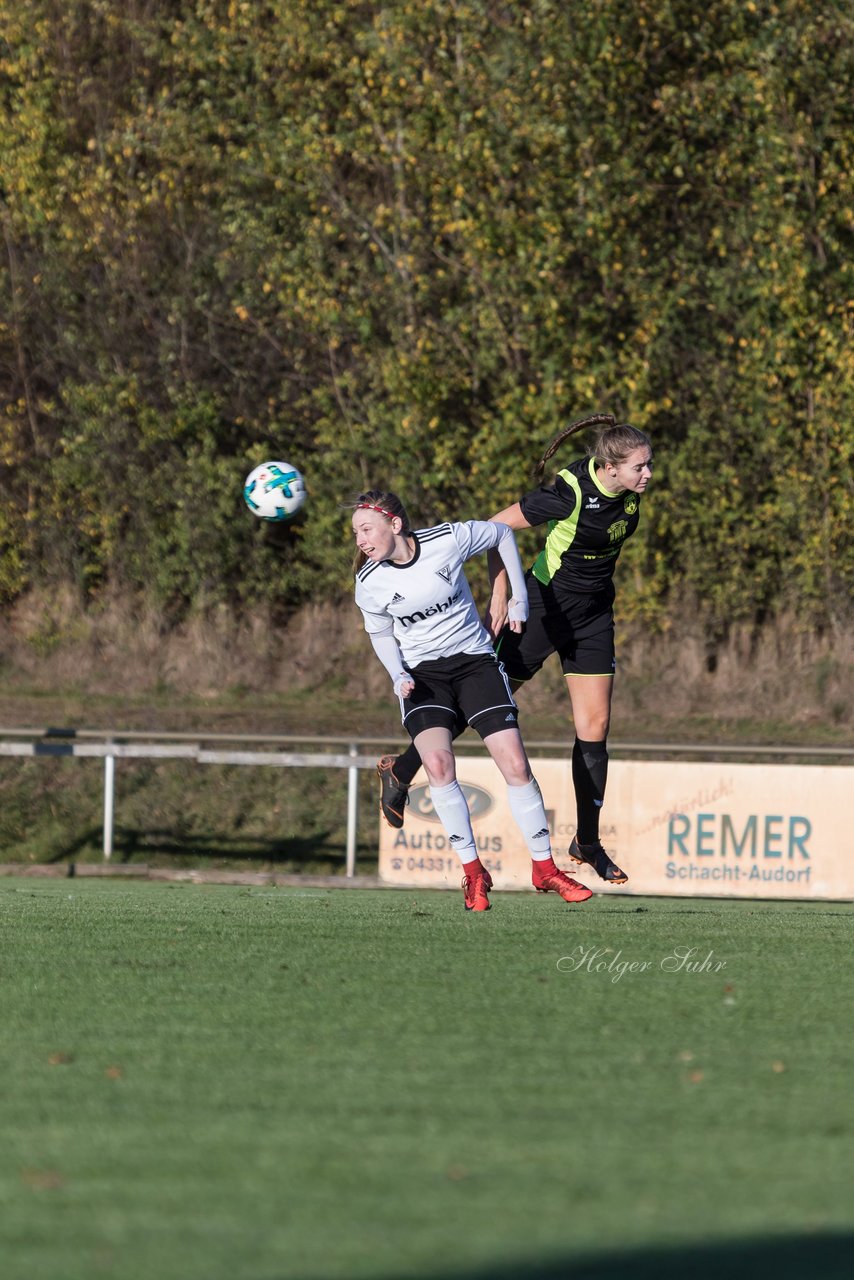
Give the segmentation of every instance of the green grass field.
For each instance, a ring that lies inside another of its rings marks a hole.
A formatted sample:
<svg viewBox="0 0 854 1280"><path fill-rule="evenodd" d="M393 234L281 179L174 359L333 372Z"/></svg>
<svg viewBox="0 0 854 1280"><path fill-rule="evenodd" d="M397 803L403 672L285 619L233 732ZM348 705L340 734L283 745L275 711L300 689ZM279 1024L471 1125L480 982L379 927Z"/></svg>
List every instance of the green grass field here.
<svg viewBox="0 0 854 1280"><path fill-rule="evenodd" d="M489 915L466 915L459 893L209 886L17 878L2 881L2 1154L0 1158L0 1251L4 1280L283 1280L287 1277L541 1277L752 1276L765 1267L777 1278L849 1276L854 1242L850 963L853 906L596 897L579 908L530 894L497 894Z"/></svg>

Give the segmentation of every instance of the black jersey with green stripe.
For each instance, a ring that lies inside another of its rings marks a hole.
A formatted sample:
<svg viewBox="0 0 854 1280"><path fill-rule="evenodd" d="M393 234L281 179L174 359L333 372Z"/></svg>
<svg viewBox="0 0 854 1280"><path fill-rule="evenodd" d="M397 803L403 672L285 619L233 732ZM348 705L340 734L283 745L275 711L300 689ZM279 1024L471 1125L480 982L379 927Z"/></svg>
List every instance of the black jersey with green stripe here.
<svg viewBox="0 0 854 1280"><path fill-rule="evenodd" d="M609 586L623 542L636 530L639 519L640 495L627 491L613 495L597 479L594 459L589 457L578 460L559 472L554 481L527 494L520 501L521 512L532 527L548 522L549 528L545 544L532 569L538 580L547 585L551 584L559 595L596 594Z"/></svg>

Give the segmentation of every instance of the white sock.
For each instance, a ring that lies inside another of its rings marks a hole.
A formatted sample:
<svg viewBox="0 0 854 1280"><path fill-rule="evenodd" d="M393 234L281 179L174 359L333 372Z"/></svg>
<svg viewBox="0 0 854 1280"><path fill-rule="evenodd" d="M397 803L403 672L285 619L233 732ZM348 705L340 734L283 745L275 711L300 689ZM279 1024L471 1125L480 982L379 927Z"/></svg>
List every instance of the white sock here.
<svg viewBox="0 0 854 1280"><path fill-rule="evenodd" d="M450 843L464 865L476 861L479 857L472 829L470 813L465 797L456 779L449 785L442 787L429 786L429 792L433 806L444 828Z"/></svg>
<svg viewBox="0 0 854 1280"><path fill-rule="evenodd" d="M533 861L545 861L553 859L547 819L542 796L536 779L532 778L530 782L522 786L508 786L508 798L512 814L522 834Z"/></svg>

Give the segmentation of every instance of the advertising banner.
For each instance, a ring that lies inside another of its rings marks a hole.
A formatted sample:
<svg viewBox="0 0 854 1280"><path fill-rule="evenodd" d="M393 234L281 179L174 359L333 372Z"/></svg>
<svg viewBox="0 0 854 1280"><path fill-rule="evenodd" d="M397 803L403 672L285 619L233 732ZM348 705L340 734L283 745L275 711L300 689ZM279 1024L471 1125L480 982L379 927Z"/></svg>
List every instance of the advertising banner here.
<svg viewBox="0 0 854 1280"><path fill-rule="evenodd" d="M537 759L531 762L545 799L556 864L596 891L619 894L854 900L854 772L845 766L611 761L600 833L607 852L629 877L626 886L605 886L591 869L568 862L566 852L575 830L575 802L569 760ZM379 876L391 885L430 887L458 886L461 877L460 864L433 809L423 771L412 785L403 829L395 831L380 821ZM504 781L488 757L458 757L457 776L468 800L481 861L491 871L496 889L530 889L530 857L509 809Z"/></svg>

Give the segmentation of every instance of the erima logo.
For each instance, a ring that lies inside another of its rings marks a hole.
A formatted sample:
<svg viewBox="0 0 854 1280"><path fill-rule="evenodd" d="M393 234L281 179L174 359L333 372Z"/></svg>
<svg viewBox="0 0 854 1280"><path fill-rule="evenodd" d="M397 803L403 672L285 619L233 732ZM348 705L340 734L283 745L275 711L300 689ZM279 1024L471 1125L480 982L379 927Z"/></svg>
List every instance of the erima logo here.
<svg viewBox="0 0 854 1280"><path fill-rule="evenodd" d="M452 567L448 565L436 571L439 577L441 577L450 585L452 574Z"/></svg>
<svg viewBox="0 0 854 1280"><path fill-rule="evenodd" d="M423 621L430 617L444 613L451 608L453 604L459 601L462 594L458 591L451 595L446 601L433 605L422 611L417 611L410 615L400 616L397 620L404 626L416 624L416 622Z"/></svg>
<svg viewBox="0 0 854 1280"><path fill-rule="evenodd" d="M587 509L599 509L599 501L598 497L589 497L587 505Z"/></svg>
<svg viewBox="0 0 854 1280"><path fill-rule="evenodd" d="M395 593L390 603L392 605L393 605L402 601L406 598L399 593Z"/></svg>

